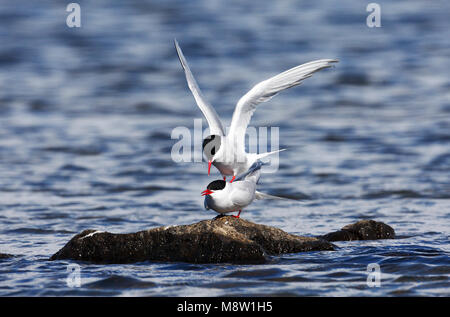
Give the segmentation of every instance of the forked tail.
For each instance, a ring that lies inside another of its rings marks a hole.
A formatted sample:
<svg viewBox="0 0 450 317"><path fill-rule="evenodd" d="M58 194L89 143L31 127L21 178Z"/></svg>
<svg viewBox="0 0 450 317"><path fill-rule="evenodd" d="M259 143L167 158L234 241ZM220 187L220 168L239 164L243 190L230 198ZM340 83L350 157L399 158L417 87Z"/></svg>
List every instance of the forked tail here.
<svg viewBox="0 0 450 317"><path fill-rule="evenodd" d="M258 154L256 154L256 160L258 160L274 154L287 150L285 149L282 149L274 151Z"/></svg>
<svg viewBox="0 0 450 317"><path fill-rule="evenodd" d="M257 191L255 191L255 198L259 200L264 199L284 200L293 200L293 199L282 197L267 194Z"/></svg>

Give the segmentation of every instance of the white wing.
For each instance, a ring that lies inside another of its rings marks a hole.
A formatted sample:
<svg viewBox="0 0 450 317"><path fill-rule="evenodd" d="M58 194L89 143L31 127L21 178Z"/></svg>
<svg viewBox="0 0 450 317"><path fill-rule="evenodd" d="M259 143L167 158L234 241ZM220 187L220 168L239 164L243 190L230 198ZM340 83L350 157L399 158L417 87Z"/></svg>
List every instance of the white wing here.
<svg viewBox="0 0 450 317"><path fill-rule="evenodd" d="M327 59L322 59L299 65L273 77L261 82L256 85L239 100L234 111L230 128L229 135L234 138L234 142L238 145L243 146L245 139L245 133L250 120L258 104L269 100L278 93L283 90L299 85L305 79L313 75L313 73L325 68L331 67L333 62L337 62L337 60Z"/></svg>
<svg viewBox="0 0 450 317"><path fill-rule="evenodd" d="M250 204L253 200L256 187L256 184L252 181L238 181L240 182L232 183L233 187L233 189L230 193L230 199L233 204L234 205L240 208L243 208Z"/></svg>
<svg viewBox="0 0 450 317"><path fill-rule="evenodd" d="M175 38L174 42L180 62L184 70L187 82L190 89L194 97L197 104L201 110L207 121L210 129L210 133L222 136L224 135L224 130L222 124L218 115L214 109L205 99L188 65L180 47Z"/></svg>

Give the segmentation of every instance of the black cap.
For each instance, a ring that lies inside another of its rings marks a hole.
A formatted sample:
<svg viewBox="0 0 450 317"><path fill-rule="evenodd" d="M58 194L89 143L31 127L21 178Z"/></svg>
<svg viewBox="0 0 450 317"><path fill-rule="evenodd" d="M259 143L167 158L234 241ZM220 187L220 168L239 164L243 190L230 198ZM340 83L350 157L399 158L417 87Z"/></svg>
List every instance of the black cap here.
<svg viewBox="0 0 450 317"><path fill-rule="evenodd" d="M226 184L227 183L223 180L216 180L208 184L207 189L210 190L221 190L225 188Z"/></svg>

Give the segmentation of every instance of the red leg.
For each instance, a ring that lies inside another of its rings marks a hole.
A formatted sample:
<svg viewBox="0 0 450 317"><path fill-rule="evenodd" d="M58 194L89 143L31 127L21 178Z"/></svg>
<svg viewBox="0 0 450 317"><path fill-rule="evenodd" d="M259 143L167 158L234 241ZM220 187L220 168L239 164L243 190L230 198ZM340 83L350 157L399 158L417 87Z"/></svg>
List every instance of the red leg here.
<svg viewBox="0 0 450 317"><path fill-rule="evenodd" d="M237 176L233 176L230 182L231 184L233 182L236 177Z"/></svg>
<svg viewBox="0 0 450 317"><path fill-rule="evenodd" d="M238 218L240 218L240 214L242 210L239 210L238 215L236 216L233 215L233 217Z"/></svg>
<svg viewBox="0 0 450 317"><path fill-rule="evenodd" d="M223 180L226 181L226 176L223 176Z"/></svg>

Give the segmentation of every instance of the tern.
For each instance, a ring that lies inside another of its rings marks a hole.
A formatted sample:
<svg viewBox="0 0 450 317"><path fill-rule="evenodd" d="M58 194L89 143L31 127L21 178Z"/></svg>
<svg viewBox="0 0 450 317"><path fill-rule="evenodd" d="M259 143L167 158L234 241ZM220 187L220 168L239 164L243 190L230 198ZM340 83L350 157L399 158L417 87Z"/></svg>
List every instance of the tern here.
<svg viewBox="0 0 450 317"><path fill-rule="evenodd" d="M223 180L216 180L208 184L207 189L200 194L205 197L204 202L204 206L206 210L212 209L218 213L221 214L238 211L238 215L233 217L239 218L242 210L249 205L256 199L277 199L286 200L287 198L269 195L258 191L256 189L260 176L260 170L262 166L267 164L257 160L249 169L247 172L237 176L233 182L227 182Z"/></svg>
<svg viewBox="0 0 450 317"><path fill-rule="evenodd" d="M175 38L174 43L181 65L184 70L187 82L197 104L209 124L210 135L203 140L203 151L208 160L208 176L210 173L211 165L214 165L222 175L225 181L227 176L232 176L231 183L235 180L236 176L247 171L256 161L270 155L284 150L284 149L260 154L252 153L245 152L245 135L247 127L254 112L258 104L269 100L281 91L301 84L303 80L309 77L314 73L325 68L331 67L338 60L332 59L323 59L310 62L297 66L268 79L257 84L243 96L238 101L233 114L229 132L226 134L218 114L212 106L204 97L189 67L181 49Z"/></svg>

